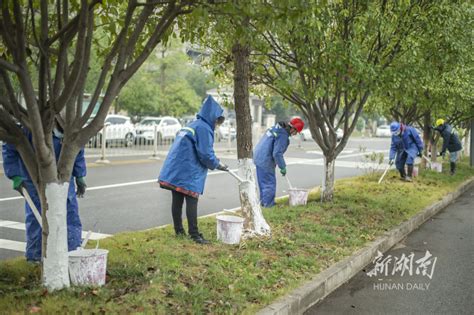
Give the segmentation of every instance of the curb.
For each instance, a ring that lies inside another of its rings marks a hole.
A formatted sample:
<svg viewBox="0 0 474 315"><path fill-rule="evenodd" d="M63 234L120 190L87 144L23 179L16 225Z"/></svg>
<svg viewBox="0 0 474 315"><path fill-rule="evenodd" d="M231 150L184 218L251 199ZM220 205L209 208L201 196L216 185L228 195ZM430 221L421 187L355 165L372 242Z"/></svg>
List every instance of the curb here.
<svg viewBox="0 0 474 315"><path fill-rule="evenodd" d="M429 206L408 220L402 223L382 236L356 252L351 256L346 258L323 271L316 276L310 281L277 300L273 303L260 310L257 314L262 315L279 314L301 314L312 306L320 301L350 279L367 265L371 263L375 257L378 251L385 252L398 243L405 237L434 215L447 206L472 186L474 186L474 177L461 184L457 190L446 195L439 201Z"/></svg>

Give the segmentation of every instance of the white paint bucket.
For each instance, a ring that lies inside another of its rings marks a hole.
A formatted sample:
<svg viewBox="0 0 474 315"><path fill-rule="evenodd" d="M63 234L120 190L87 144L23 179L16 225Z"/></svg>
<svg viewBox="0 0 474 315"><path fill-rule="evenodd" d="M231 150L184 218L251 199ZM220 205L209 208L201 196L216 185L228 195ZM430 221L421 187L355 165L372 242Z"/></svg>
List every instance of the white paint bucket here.
<svg viewBox="0 0 474 315"><path fill-rule="evenodd" d="M431 169L437 171L438 173L442 173L442 163L436 162L432 162L431 165Z"/></svg>
<svg viewBox="0 0 474 315"><path fill-rule="evenodd" d="M71 281L73 285L82 285L101 286L105 284L107 258L108 250L102 249L78 249L73 251L69 252L69 272Z"/></svg>
<svg viewBox="0 0 474 315"><path fill-rule="evenodd" d="M307 189L296 188L292 188L290 189L289 190L289 202L290 206L305 205L307 204L308 194L309 196L309 190Z"/></svg>
<svg viewBox="0 0 474 315"><path fill-rule="evenodd" d="M220 215L216 217L217 221L217 239L221 241L226 244L239 244L243 228L244 219L240 217L234 216L224 215Z"/></svg>

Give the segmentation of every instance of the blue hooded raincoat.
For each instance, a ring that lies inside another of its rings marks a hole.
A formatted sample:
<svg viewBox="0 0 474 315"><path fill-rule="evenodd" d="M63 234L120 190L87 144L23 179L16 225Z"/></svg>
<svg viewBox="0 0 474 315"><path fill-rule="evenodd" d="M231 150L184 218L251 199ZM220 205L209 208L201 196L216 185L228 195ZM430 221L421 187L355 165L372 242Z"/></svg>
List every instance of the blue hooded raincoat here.
<svg viewBox="0 0 474 315"><path fill-rule="evenodd" d="M79 215L74 181L72 177L82 177L86 176L86 165L82 148L75 160L72 176L70 182L67 200L67 217L68 247L69 251L74 250L81 245L81 240L82 226ZM2 148L3 160L3 166L5 174L10 179L16 176L20 176L32 200L41 213L40 200L36 190L27 169L14 145L8 144L3 144ZM25 202L26 247L26 260L41 261L42 233L41 228L34 215L29 205ZM56 159L58 161L62 145L62 139L53 135L53 142ZM31 143L31 135L26 133L30 141Z"/></svg>
<svg viewBox="0 0 474 315"><path fill-rule="evenodd" d="M158 178L161 187L167 189L172 189L197 198L203 192L208 169L214 170L219 164L219 160L216 157L213 149L214 137L214 128L217 118L223 115L223 110L217 102L209 95L205 100L199 113L196 119L185 127L178 133L165 161Z"/></svg>
<svg viewBox="0 0 474 315"><path fill-rule="evenodd" d="M276 182L275 171L277 164L280 169L286 168L286 164L283 155L286 151L289 145L289 139L290 135L286 129L278 123L273 127L268 130L257 145L254 151L254 162L256 166L258 185L259 185L261 204L265 207L271 207L275 205Z"/></svg>
<svg viewBox="0 0 474 315"><path fill-rule="evenodd" d="M391 147L390 150L389 159L393 160L396 154L396 167L400 170L404 168L405 163L408 165L413 165L415 159L419 152L423 152L423 143L418 134L414 128L410 126L404 126L404 128L400 135L392 135Z"/></svg>

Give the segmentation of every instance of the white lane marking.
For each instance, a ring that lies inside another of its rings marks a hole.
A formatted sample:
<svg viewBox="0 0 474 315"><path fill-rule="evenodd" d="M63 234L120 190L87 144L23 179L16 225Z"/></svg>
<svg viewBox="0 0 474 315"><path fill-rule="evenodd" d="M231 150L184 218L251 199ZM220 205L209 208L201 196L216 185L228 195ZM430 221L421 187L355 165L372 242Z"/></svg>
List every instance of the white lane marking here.
<svg viewBox="0 0 474 315"><path fill-rule="evenodd" d="M113 188L127 186L143 184L148 183L157 182L157 179L153 179L151 180L146 180L140 181L130 182L115 184L108 185L98 186L87 188L88 191Z"/></svg>
<svg viewBox="0 0 474 315"><path fill-rule="evenodd" d="M89 191L122 187L157 182L157 179L152 179L150 180L146 180L107 185L91 187L86 189ZM322 165L324 159L313 159L295 158L286 158L288 165L300 164L315 165ZM336 162L336 166L349 167L360 167L360 163L354 162L350 162L354 164L351 164L344 163L344 165ZM346 158L353 157L362 156L366 154L370 154L370 152L365 153L360 153L340 156L340 158ZM7 201L22 199L24 197L18 196L19 197L14 197L0 198L0 202ZM222 171L214 171L207 174L210 176L226 173ZM372 152L386 152L386 150L376 150ZM236 171L237 169L232 170Z"/></svg>
<svg viewBox="0 0 474 315"><path fill-rule="evenodd" d="M147 180L130 182L115 184L99 186L91 187L87 188L87 191L99 190L103 189L107 189L127 186L144 184L149 183L157 183L158 179L150 179L152 180ZM0 202L4 201L8 201L22 199L24 198L20 196L16 197L14 197L0 198ZM209 176L214 175L222 174L226 172L220 171L215 171L208 174ZM234 171L237 169L233 170Z"/></svg>
<svg viewBox="0 0 474 315"><path fill-rule="evenodd" d="M92 232L89 238L89 240L98 240L106 238L112 235L109 234L105 234L101 233ZM82 231L81 235L82 239L86 239L85 238L87 234L87 232L86 231Z"/></svg>
<svg viewBox="0 0 474 315"><path fill-rule="evenodd" d="M8 228L21 230L25 230L25 223L18 222L5 220L0 220L0 227L4 227Z"/></svg>
<svg viewBox="0 0 474 315"><path fill-rule="evenodd" d="M26 248L26 243L24 242L13 241L4 239L0 239L0 249L5 249L22 252L25 252Z"/></svg>
<svg viewBox="0 0 474 315"><path fill-rule="evenodd" d="M21 230L26 230L25 223L12 221L4 220L0 220L0 227L8 228L12 229ZM107 234L92 232L90 238L88 239L93 240L97 240L106 238L112 235ZM87 233L86 231L82 231L82 238L85 238Z"/></svg>
<svg viewBox="0 0 474 315"><path fill-rule="evenodd" d="M5 198L0 198L0 202L3 201L8 201L12 200L23 199L23 197L9 197Z"/></svg>

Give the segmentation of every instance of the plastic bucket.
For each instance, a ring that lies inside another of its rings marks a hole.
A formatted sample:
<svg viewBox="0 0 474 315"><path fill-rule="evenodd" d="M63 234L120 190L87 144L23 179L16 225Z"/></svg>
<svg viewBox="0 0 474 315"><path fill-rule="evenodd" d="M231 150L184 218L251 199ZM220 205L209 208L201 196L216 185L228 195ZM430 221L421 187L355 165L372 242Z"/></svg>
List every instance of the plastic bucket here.
<svg viewBox="0 0 474 315"><path fill-rule="evenodd" d="M431 165L431 169L437 171L439 173L443 172L442 171L442 163L436 162L432 162Z"/></svg>
<svg viewBox="0 0 474 315"><path fill-rule="evenodd" d="M307 204L308 195L309 195L309 189L292 188L290 189L289 190L289 202L290 206L305 205Z"/></svg>
<svg viewBox="0 0 474 315"><path fill-rule="evenodd" d="M220 215L216 217L217 221L217 239L221 241L226 244L239 244L243 228L244 219L240 217L234 216L224 215Z"/></svg>
<svg viewBox="0 0 474 315"><path fill-rule="evenodd" d="M82 286L82 285L101 286L105 284L107 258L108 250L102 249L78 249L73 251L69 252L69 273L72 284Z"/></svg>

